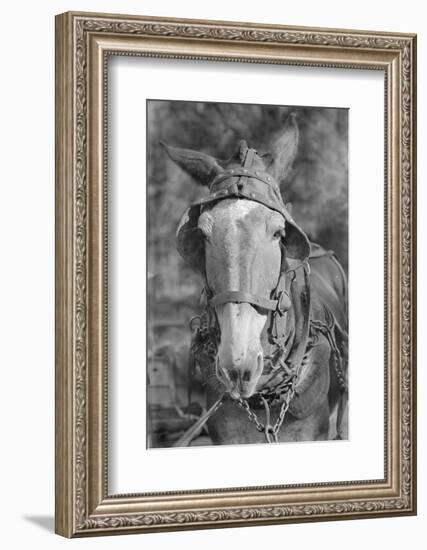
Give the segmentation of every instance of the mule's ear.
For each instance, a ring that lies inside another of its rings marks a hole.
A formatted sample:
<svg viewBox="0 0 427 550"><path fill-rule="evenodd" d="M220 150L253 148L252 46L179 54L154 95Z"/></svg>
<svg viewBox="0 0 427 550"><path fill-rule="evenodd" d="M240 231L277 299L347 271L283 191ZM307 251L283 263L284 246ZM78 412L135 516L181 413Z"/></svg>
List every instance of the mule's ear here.
<svg viewBox="0 0 427 550"><path fill-rule="evenodd" d="M214 157L203 153L188 149L179 148L168 146L164 142L160 142L170 158L197 181L197 183L207 186L223 170Z"/></svg>
<svg viewBox="0 0 427 550"><path fill-rule="evenodd" d="M273 177L279 182L285 178L289 173L297 153L299 136L298 126L296 120L296 113L290 113L285 122L284 127L274 140L271 147L272 160L268 168Z"/></svg>

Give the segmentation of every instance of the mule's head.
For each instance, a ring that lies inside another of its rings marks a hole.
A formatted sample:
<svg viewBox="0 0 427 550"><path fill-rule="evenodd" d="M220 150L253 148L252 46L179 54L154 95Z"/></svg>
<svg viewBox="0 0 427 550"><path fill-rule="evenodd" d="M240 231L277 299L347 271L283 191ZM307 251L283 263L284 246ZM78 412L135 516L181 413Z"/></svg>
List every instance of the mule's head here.
<svg viewBox="0 0 427 550"><path fill-rule="evenodd" d="M249 200L229 199L218 203L200 216L198 225L205 239L205 259L207 283L212 293L216 295L228 290L246 292L269 299L278 282L281 265L281 252L280 241L285 232L285 220L279 213L271 211L265 206ZM263 351L260 337L267 319L268 311L247 303L229 302L215 306L221 333L221 338L218 352L217 373L233 397L248 397L253 394L263 369Z"/></svg>
<svg viewBox="0 0 427 550"><path fill-rule="evenodd" d="M278 282L281 271L283 251L286 247L288 234L297 238L295 225L289 225L282 214L256 201L234 197L207 204L195 220L187 219L188 229L198 236L190 241L192 266L204 271L207 285L211 294L216 295L229 291L241 291L270 300ZM254 393L263 370L264 359L261 337L268 315L268 311L251 303L238 301L222 303L215 306L221 334L217 360L217 374L232 397L248 398ZM255 155L250 170L270 175L273 182L282 180L290 168L297 150L298 132L295 120L292 115L287 120L283 131L274 141L270 154L263 156ZM242 141L237 152L229 161L219 161L208 155L193 151L166 147L169 156L196 179L201 184L208 185L225 170L239 169L242 165L246 143Z"/></svg>

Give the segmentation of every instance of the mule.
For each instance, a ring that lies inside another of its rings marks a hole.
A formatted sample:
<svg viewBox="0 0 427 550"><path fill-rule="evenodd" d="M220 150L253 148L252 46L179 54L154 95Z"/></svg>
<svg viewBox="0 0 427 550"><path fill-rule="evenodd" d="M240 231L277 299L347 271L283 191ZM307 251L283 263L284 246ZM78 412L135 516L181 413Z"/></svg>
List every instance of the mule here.
<svg viewBox="0 0 427 550"><path fill-rule="evenodd" d="M315 440L347 437L341 425L347 400L347 285L344 271L332 253L312 244L294 219L283 201L278 182L285 180L290 170L298 149L298 128L295 116L290 115L282 131L273 141L270 152L262 156L242 139L233 157L223 162L205 153L163 145L169 157L210 192L207 196L191 206L182 219L177 232L177 248L186 262L201 273L204 283L205 309L193 328L191 364L206 382L208 407L215 411L208 420L208 430L214 444L226 444ZM336 434L331 427L331 416L338 408Z"/></svg>

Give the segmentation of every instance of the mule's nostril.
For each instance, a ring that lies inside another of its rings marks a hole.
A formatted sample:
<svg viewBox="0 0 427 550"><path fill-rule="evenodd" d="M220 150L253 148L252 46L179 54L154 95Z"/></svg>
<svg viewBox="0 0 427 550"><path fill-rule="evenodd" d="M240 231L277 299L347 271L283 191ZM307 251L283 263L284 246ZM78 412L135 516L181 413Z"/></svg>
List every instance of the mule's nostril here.
<svg viewBox="0 0 427 550"><path fill-rule="evenodd" d="M233 368L234 369L230 369L228 374L231 381L235 383L238 381L239 376L239 372L238 370Z"/></svg>
<svg viewBox="0 0 427 550"><path fill-rule="evenodd" d="M245 382L249 382L251 378L251 374L250 370L246 369L243 374L242 379Z"/></svg>

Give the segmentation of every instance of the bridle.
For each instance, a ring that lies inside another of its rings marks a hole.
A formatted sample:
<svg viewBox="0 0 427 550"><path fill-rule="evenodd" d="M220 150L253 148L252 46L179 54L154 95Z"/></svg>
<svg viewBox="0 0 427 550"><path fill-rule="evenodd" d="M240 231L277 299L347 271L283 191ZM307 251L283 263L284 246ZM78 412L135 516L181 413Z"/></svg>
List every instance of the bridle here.
<svg viewBox="0 0 427 550"><path fill-rule="evenodd" d="M266 298L257 294L244 290L227 290L214 294L208 283L206 275L204 275L205 283L203 292L207 299L207 305L214 309L219 306L229 303L247 303L251 305L256 309L260 309L268 312L269 319L267 323L269 336L269 340L273 339L276 344L281 337L278 323L278 319L281 319L281 325L286 325L286 314L292 306L291 297L291 288L293 269L288 269L286 262L285 251L282 245L282 258L279 277L277 284L271 293L271 298Z"/></svg>
<svg viewBox="0 0 427 550"><path fill-rule="evenodd" d="M278 282L272 293L272 297L268 299L262 296L247 291L237 290L226 290L214 295L209 288L205 274L205 287L207 295L210 296L209 304L214 307L228 303L248 303L256 308L260 308L281 316L291 308L291 302L289 292L289 285L286 285L286 273L284 269L285 250L282 250L282 264ZM219 183L223 184L228 180L234 180L238 177L237 185L237 190L243 190L249 177L250 178L260 181L271 187L277 194L278 186L271 176L257 170L251 170L257 151L251 148L247 148L241 168L233 169L225 171L218 175L212 182L210 186L210 196L215 198L216 194L215 188ZM224 197L230 194L230 188L221 186L223 187L221 193ZM251 193L253 199L257 198L256 193ZM272 200L270 204L265 205L271 208Z"/></svg>

